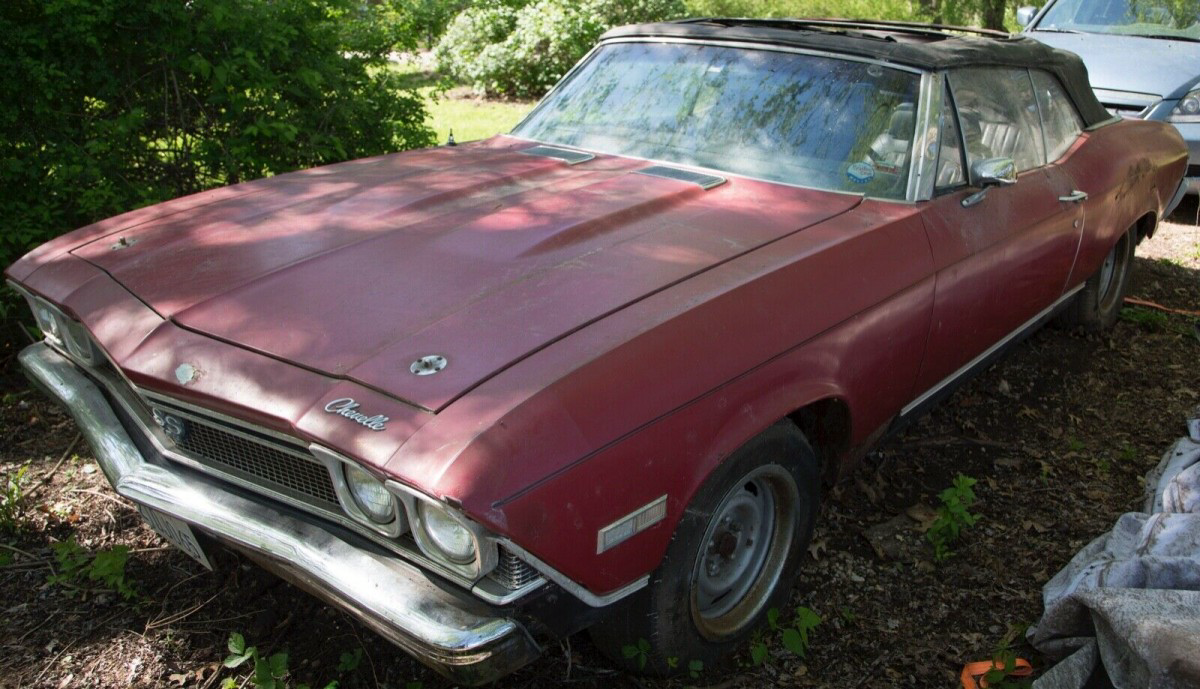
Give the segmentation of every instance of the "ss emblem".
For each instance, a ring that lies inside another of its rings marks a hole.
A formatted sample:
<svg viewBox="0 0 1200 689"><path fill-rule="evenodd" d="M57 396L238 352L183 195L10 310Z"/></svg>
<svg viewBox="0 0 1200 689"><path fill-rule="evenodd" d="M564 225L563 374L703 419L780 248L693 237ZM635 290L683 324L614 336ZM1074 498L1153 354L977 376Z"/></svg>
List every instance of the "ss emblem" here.
<svg viewBox="0 0 1200 689"><path fill-rule="evenodd" d="M180 443L185 439L187 428L186 421L178 417L166 413L156 408L152 410L153 419L174 442Z"/></svg>

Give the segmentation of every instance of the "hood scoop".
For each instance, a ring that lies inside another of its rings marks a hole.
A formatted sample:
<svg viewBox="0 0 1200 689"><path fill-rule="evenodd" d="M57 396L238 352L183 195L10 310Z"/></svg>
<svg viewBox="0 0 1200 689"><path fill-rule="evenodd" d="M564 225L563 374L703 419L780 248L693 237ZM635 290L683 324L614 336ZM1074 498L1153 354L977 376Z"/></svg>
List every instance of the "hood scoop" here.
<svg viewBox="0 0 1200 689"><path fill-rule="evenodd" d="M706 190L716 187L726 182L726 177L660 165L656 165L635 171L635 173L695 184Z"/></svg>
<svg viewBox="0 0 1200 689"><path fill-rule="evenodd" d="M595 158L595 154L548 146L541 145L519 151L521 154L557 159L572 165L586 162Z"/></svg>

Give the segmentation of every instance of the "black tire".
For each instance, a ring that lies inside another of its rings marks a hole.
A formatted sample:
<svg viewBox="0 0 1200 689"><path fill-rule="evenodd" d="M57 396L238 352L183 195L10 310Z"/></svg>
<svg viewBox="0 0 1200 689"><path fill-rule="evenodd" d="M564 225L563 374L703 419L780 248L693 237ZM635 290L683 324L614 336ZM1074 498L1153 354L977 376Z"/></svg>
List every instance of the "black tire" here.
<svg viewBox="0 0 1200 689"><path fill-rule="evenodd" d="M621 602L611 614L590 629L593 641L613 662L629 671L664 676L686 671L690 662L698 660L711 669L744 644L772 608L784 607L811 536L819 502L820 468L814 452L795 425L786 421L776 424L744 445L713 471L697 493L678 526L659 568L653 573L648 586ZM627 658L624 649L637 646L642 639L649 643L649 650ZM754 536L770 531L765 541Z"/></svg>
<svg viewBox="0 0 1200 689"><path fill-rule="evenodd" d="M1116 323L1128 286L1133 267L1137 236L1137 228L1131 228L1117 242L1106 257L1100 268L1088 279L1085 285L1059 317L1059 324L1066 327L1078 327L1090 332L1097 332L1109 329Z"/></svg>

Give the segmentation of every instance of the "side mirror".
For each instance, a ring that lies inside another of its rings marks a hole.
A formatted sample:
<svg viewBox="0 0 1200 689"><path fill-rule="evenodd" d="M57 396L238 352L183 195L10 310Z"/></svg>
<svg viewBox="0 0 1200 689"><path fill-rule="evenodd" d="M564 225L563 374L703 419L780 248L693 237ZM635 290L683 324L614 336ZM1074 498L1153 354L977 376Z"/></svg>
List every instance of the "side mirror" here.
<svg viewBox="0 0 1200 689"><path fill-rule="evenodd" d="M971 180L980 190L963 198L961 203L963 207L971 207L983 201L989 189L996 186L1008 186L1016 183L1017 179L1015 164L1011 158L991 158L976 161L970 166Z"/></svg>
<svg viewBox="0 0 1200 689"><path fill-rule="evenodd" d="M1030 6L1022 6L1016 10L1016 23L1022 27L1027 27L1036 15L1039 9L1038 7Z"/></svg>
<svg viewBox="0 0 1200 689"><path fill-rule="evenodd" d="M1015 164L1012 158L992 158L975 161L971 166L971 180L977 187L986 188L992 186L1004 186L1015 184L1017 180Z"/></svg>

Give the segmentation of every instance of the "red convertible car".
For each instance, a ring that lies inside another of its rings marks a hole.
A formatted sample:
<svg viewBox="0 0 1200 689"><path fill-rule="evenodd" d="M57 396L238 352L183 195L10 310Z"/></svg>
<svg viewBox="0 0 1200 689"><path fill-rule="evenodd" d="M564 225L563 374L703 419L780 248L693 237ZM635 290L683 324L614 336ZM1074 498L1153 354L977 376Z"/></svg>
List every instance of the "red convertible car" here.
<svg viewBox="0 0 1200 689"><path fill-rule="evenodd" d="M1137 246L1179 198L1188 149L1169 124L1114 118L1096 102L1079 58L1023 37L893 23L703 19L614 29L510 134L475 143L354 161L205 192L102 221L41 246L7 270L9 283L28 298L46 339L20 354L31 379L72 412L116 492L135 502L154 529L201 562L221 543L342 607L428 665L464 684L484 683L528 663L554 638L589 627L600 648L627 667L621 646L645 639L648 672L715 660L744 643L769 610L785 603L814 522L821 484L1051 316L1093 329L1115 322Z"/></svg>

